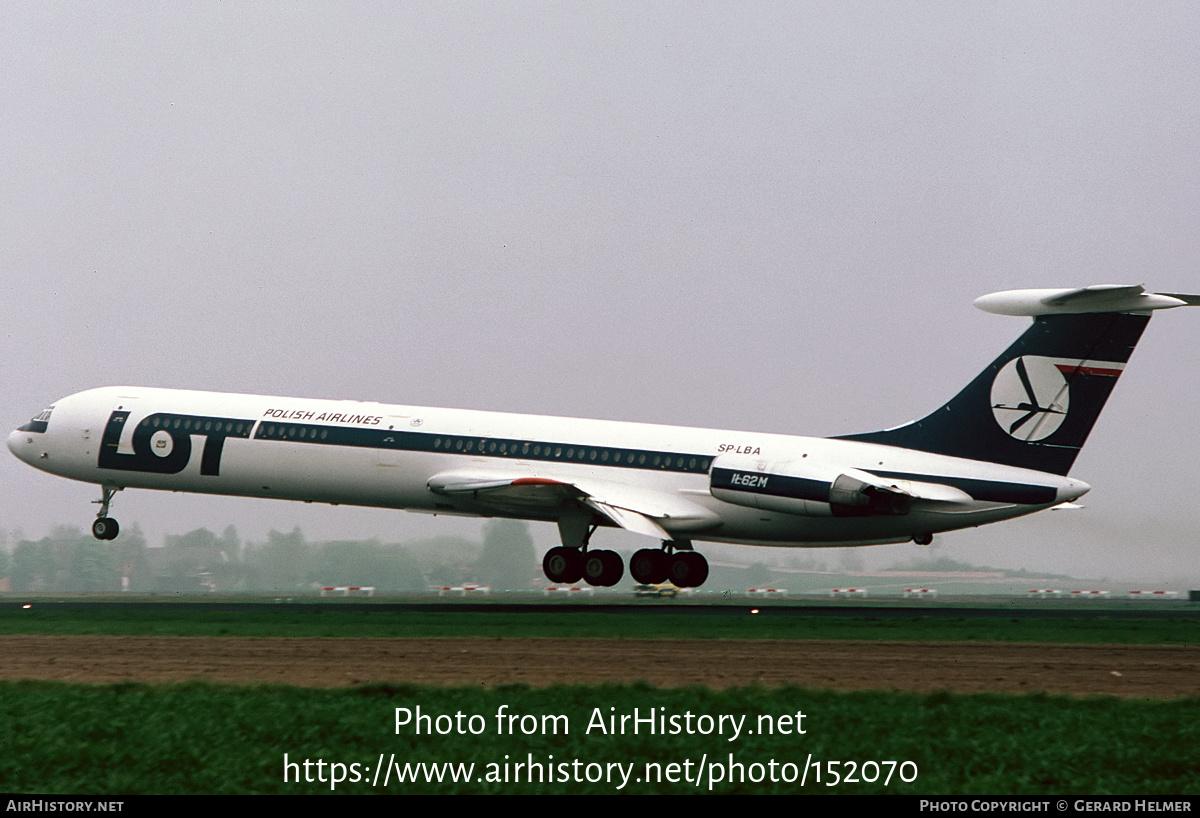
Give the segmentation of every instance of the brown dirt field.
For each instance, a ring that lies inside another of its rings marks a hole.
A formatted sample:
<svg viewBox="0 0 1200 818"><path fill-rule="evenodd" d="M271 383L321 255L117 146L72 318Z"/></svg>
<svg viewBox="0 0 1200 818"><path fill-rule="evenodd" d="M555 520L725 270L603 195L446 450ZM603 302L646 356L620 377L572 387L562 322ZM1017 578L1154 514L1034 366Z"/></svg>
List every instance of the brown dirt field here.
<svg viewBox="0 0 1200 818"><path fill-rule="evenodd" d="M657 640L293 638L57 636L0 636L0 679L50 679L81 683L205 681L244 684L264 683L332 687L378 683L492 686L515 683L537 686L643 681L660 686L702 685L717 688L754 685L773 687L788 685L837 690L877 689L914 691L1019 692L1161 698L1200 695L1200 647L997 643L724 640L687 641Z"/></svg>

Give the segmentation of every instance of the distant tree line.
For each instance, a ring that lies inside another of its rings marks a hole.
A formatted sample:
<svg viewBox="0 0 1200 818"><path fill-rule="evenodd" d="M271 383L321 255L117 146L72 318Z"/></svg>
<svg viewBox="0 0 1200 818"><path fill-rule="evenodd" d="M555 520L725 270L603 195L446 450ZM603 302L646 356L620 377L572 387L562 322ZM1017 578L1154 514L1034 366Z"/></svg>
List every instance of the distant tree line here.
<svg viewBox="0 0 1200 818"><path fill-rule="evenodd" d="M38 541L20 539L7 557L5 566L9 589L13 591L28 592L102 593L120 591L123 586L123 576L137 573L146 576L148 567L144 537L134 524L125 533L119 542L100 542L75 527L56 526L48 536Z"/></svg>
<svg viewBox="0 0 1200 818"><path fill-rule="evenodd" d="M540 569L527 523L495 519L484 526L482 542L448 536L402 544L385 544L377 539L309 542L298 527L289 533L270 531L265 542L243 542L231 524L219 535L206 528L164 538L163 547L149 548L136 524L128 525L117 540L101 542L76 527L61 526L39 541L20 539L10 553L0 548L0 579L12 592L91 593L135 592L144 593L256 592L305 593L327 586L374 586L380 593L424 590L428 587L477 583L498 589L526 590L540 582Z"/></svg>
<svg viewBox="0 0 1200 818"><path fill-rule="evenodd" d="M244 542L231 524L218 534L206 528L164 537L162 547L149 547L136 524L127 525L117 540L102 542L75 526L59 526L39 541L0 533L0 591L61 593L205 593L237 593L306 594L327 586L374 586L379 593L397 593L473 583L489 586L497 591L539 589L545 582L527 522L495 519L484 524L481 538L443 537L399 543L385 543L377 539L309 542L298 527L290 532L269 531L265 542ZM706 590L741 592L748 588L785 587L801 592L830 584L824 576L802 576L794 571L860 570L862 555L850 549L838 549L831 566L819 555L798 551L783 558L791 572L758 562L742 567L714 563ZM982 568L944 557L931 550L927 557L906 567L910 570L927 571L1003 570ZM621 585L634 583L627 573ZM1008 575L1021 576L1024 572L1008 570Z"/></svg>

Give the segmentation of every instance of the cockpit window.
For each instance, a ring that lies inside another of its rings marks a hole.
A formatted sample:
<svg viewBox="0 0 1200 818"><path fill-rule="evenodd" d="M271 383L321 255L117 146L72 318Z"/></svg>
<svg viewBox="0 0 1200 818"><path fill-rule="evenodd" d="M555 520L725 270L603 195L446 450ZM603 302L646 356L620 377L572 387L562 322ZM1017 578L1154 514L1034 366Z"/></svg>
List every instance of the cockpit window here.
<svg viewBox="0 0 1200 818"><path fill-rule="evenodd" d="M50 406L37 415L28 423L20 427L18 431L34 432L43 433L47 430L48 422L54 406Z"/></svg>

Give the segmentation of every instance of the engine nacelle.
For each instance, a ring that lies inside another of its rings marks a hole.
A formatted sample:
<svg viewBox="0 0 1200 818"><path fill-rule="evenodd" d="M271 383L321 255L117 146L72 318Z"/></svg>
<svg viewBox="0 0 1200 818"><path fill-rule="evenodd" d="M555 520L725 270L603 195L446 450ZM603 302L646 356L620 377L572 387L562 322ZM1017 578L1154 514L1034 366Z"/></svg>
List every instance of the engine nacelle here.
<svg viewBox="0 0 1200 818"><path fill-rule="evenodd" d="M947 502L970 502L970 496L958 489L948 486L882 478L859 469L830 467L816 461L802 460L772 461L748 455L721 455L714 460L710 472L710 490L714 497L726 502L754 508L807 516L862 516L907 514L915 500L926 499Z"/></svg>

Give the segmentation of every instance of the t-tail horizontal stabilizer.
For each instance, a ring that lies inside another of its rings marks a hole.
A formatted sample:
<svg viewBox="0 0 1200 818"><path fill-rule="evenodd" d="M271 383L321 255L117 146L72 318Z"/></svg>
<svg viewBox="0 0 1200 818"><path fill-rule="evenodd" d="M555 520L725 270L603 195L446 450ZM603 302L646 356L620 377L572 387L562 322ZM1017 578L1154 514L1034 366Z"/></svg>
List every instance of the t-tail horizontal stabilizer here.
<svg viewBox="0 0 1200 818"><path fill-rule="evenodd" d="M1033 325L955 397L925 418L896 428L839 438L889 445L1067 475L1139 339L1153 310L1200 305L1200 295L1149 293L1140 285L1096 285L1072 289L1016 290L990 294L975 300L975 306L992 313L1034 317Z"/></svg>
<svg viewBox="0 0 1200 818"><path fill-rule="evenodd" d="M1069 289L1036 289L1004 291L979 297L973 304L981 310L997 314L1023 316L1062 314L1138 312L1200 304L1200 295L1147 293L1141 285L1093 285L1088 287Z"/></svg>

